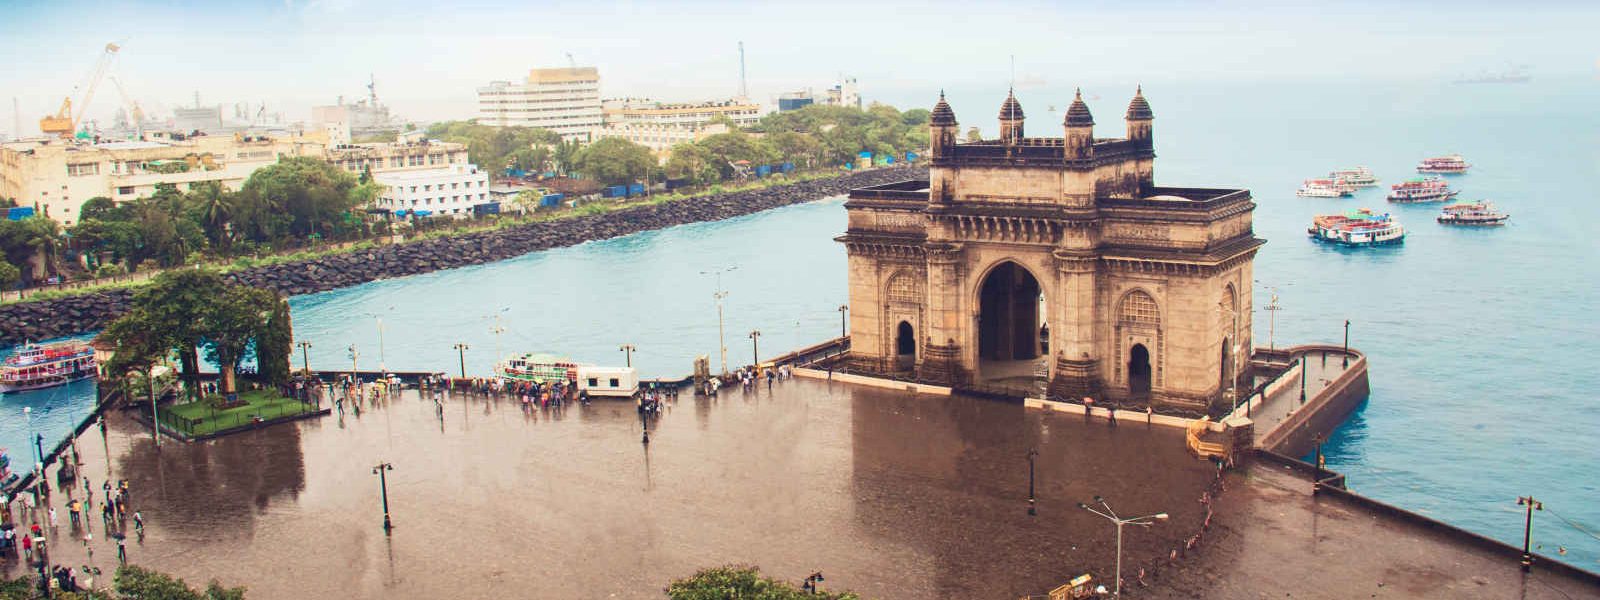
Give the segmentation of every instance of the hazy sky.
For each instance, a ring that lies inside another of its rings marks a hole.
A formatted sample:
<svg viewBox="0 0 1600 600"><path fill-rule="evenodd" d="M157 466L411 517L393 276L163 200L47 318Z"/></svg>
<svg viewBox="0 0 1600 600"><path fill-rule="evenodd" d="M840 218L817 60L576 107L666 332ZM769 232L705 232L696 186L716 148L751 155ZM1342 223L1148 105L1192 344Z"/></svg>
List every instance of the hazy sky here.
<svg viewBox="0 0 1600 600"><path fill-rule="evenodd" d="M36 120L87 79L105 42L117 41L123 48L112 70L133 98L157 115L199 93L206 104L264 101L290 119L307 118L310 106L360 96L369 73L376 77L380 96L399 114L416 120L473 117L476 87L494 79L518 79L533 66L562 66L570 52L579 64L600 67L604 95L689 99L732 95L737 89L738 41L746 42L750 94L765 102L778 92L805 87L823 89L843 73L858 77L866 99L931 98L939 87L1005 86L1014 54L1019 86L1211 80L1417 78L1441 80L1526 64L1536 77L1593 77L1600 57L1600 2L1391 2L1339 3L1139 2L915 2L858 0L851 2L518 2L514 3L339 0L255 2L0 2L0 31L9 59L0 74L0 89L20 102L24 133L36 132ZM108 120L119 103L117 89L108 81L100 87L88 116ZM0 105L0 132L12 130L12 107Z"/></svg>

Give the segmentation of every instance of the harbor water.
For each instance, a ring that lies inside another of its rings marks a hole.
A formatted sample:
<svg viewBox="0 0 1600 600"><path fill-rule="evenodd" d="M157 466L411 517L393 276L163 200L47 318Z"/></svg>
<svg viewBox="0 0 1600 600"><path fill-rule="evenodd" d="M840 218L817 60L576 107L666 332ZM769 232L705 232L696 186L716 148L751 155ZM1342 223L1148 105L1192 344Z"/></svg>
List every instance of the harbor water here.
<svg viewBox="0 0 1600 600"><path fill-rule="evenodd" d="M1591 232L1600 216L1592 191L1600 188L1600 84L1588 79L1541 80L1519 85L1452 85L1442 82L1144 85L1155 114L1158 184L1250 188L1256 200L1255 230L1269 242L1256 257L1255 339L1259 345L1341 341L1348 318L1351 344L1370 356L1372 397L1325 445L1329 467L1348 474L1351 489L1508 542L1520 542L1523 519L1515 498L1531 494L1544 503L1532 536L1540 551L1589 569L1600 569L1600 449L1590 440L1600 423L1589 396L1600 380L1585 359L1600 352L1600 255ZM515 352L551 352L594 364L621 365L623 343L638 347L631 359L645 377L682 377L699 354L719 364L717 289L725 290L722 324L730 367L750 362L754 330L762 359L839 334L846 284L844 249L832 240L846 225L841 198L719 222L696 224L527 255L498 263L367 284L293 299L296 338L313 344L305 356L313 368L421 370L486 375L497 357ZM1468 174L1448 177L1464 201L1488 199L1513 216L1506 228L1448 228L1434 223L1438 204L1390 205L1382 197L1387 185L1412 177L1419 159L1455 151L1474 165ZM1312 216L1361 208L1392 212L1411 232L1401 247L1353 249L1316 244L1305 235ZM20 406L32 403L69 416L93 396L73 388L5 397L0 441L19 456L25 445ZM1383 182L1348 199L1296 198L1301 180L1354 165L1370 167ZM1071 88L1018 90L1035 136L1055 133ZM1119 136L1131 84L1084 87L1101 136ZM991 132L1004 89L949 89L958 119ZM902 106L931 105L934 89L890 91L883 100ZM71 427L40 423L46 430L46 451ZM1280 296L1275 328L1265 307L1274 288Z"/></svg>

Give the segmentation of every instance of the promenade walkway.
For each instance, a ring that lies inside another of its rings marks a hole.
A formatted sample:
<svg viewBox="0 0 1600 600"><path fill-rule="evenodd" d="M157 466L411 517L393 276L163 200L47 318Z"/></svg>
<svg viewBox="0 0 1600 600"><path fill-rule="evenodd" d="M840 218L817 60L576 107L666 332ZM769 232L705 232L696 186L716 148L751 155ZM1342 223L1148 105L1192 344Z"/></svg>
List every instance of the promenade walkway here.
<svg viewBox="0 0 1600 600"><path fill-rule="evenodd" d="M1327 495L1314 496L1308 478L1271 462L1255 462L1229 481L1230 489L1217 500L1218 518L1204 540L1199 560L1184 561L1155 588L1140 591L1140 598L1290 598L1303 599L1400 598L1551 600L1600 597L1600 585L1536 566L1532 573L1521 574L1517 561L1410 521L1367 510Z"/></svg>

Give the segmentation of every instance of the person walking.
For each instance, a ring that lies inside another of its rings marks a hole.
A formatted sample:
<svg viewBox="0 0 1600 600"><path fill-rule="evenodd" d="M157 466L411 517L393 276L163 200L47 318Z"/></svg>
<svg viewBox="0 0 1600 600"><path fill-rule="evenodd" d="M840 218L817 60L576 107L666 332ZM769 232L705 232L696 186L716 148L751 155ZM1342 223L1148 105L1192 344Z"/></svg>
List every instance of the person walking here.
<svg viewBox="0 0 1600 600"><path fill-rule="evenodd" d="M57 512L54 507L50 507L48 511L48 516L51 529L52 528L56 528L58 525L58 521Z"/></svg>
<svg viewBox="0 0 1600 600"><path fill-rule="evenodd" d="M127 562L125 541L126 540L120 537L117 540L117 550L119 565L122 566L126 566Z"/></svg>

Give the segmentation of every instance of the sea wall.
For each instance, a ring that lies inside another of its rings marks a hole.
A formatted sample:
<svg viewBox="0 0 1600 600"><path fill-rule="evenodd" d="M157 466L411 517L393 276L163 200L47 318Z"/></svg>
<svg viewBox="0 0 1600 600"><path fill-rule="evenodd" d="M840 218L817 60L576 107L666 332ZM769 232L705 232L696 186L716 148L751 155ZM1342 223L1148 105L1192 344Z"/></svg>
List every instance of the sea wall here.
<svg viewBox="0 0 1600 600"><path fill-rule="evenodd" d="M837 177L623 209L597 215L579 216L453 236L429 239L232 272L226 277L233 282L271 289L286 295L314 293L379 280L492 262L538 251L691 223L721 220L844 194L851 189L926 176L926 167L911 166L876 169ZM132 289L116 289L48 300L0 305L0 345L97 331L128 310Z"/></svg>
<svg viewBox="0 0 1600 600"><path fill-rule="evenodd" d="M1306 405L1297 410L1270 432L1257 441L1258 447L1289 456L1304 456L1315 448L1319 436L1325 438L1344 423L1345 419L1369 396L1370 390L1366 355L1354 351L1355 358L1341 375L1307 401ZM1313 352L1343 353L1342 347L1330 345L1307 345L1294 348L1303 360L1311 356ZM1340 360L1336 356L1330 360Z"/></svg>

